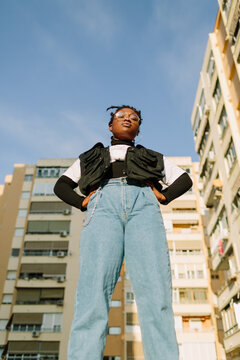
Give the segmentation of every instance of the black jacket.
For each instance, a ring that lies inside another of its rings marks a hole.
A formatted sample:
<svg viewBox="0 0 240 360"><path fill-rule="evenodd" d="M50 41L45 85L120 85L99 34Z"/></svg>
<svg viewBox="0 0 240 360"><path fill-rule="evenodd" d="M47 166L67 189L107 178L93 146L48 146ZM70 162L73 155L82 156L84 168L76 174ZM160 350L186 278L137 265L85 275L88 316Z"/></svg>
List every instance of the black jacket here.
<svg viewBox="0 0 240 360"><path fill-rule="evenodd" d="M124 175L130 179L136 180L140 182L150 181L148 182L156 183L163 178L164 163L162 154L146 148L138 144L136 147L131 146L127 150L125 161L125 168ZM84 195L88 195L92 190L97 188L102 180L107 177L110 166L110 158L109 147L104 147L103 143L97 143L89 150L79 155L81 167L81 176L79 183L80 190ZM158 188L160 191L159 184L158 183Z"/></svg>

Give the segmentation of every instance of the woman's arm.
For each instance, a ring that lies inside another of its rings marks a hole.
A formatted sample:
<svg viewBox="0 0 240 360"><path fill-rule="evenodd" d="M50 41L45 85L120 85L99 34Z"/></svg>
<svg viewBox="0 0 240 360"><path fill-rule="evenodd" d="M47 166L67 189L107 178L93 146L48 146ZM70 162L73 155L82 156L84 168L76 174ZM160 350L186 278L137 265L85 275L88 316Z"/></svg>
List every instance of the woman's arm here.
<svg viewBox="0 0 240 360"><path fill-rule="evenodd" d="M161 191L161 193L165 196L166 200L162 201L159 201L163 204L166 205L173 200L178 197L182 195L189 190L192 186L192 181L189 175L185 172L177 178L173 183L166 188Z"/></svg>
<svg viewBox="0 0 240 360"><path fill-rule="evenodd" d="M85 212L86 208L84 205L83 202L85 198L84 196L81 196L74 191L74 189L79 185L67 176L63 175L57 180L57 181L54 187L54 193L62 200L68 204L77 208Z"/></svg>
<svg viewBox="0 0 240 360"><path fill-rule="evenodd" d="M192 187L192 181L190 177L187 172L182 169L169 160L165 157L163 157L164 163L164 175L163 182L169 186L159 192L156 188L152 188L160 203L166 205L176 198L182 195Z"/></svg>

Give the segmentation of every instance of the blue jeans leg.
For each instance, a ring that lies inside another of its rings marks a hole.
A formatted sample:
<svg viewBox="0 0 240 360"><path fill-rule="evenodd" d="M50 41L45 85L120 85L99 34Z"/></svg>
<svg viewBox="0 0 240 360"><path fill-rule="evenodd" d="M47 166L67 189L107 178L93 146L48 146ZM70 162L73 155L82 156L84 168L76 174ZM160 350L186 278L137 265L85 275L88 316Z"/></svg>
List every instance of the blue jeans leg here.
<svg viewBox="0 0 240 360"><path fill-rule="evenodd" d="M119 276L123 259L123 228L118 216L111 215L111 204L108 203L108 196L104 196L104 190L100 196L94 214L89 223L83 230L81 235L79 263L80 261L80 271L75 298L74 317L71 330L68 347L68 360L102 360L105 345L108 326L109 300L110 302L112 293ZM96 198L95 193L91 199L88 208L86 223L91 215Z"/></svg>
<svg viewBox="0 0 240 360"><path fill-rule="evenodd" d="M130 279L136 299L141 330L143 347L145 360L179 360L178 346L175 332L173 311L172 308L172 287L171 270L169 252L160 208L156 198L151 189L148 187L142 189L141 196L138 197L138 201L135 205L134 209L130 209L125 231L125 260Z"/></svg>

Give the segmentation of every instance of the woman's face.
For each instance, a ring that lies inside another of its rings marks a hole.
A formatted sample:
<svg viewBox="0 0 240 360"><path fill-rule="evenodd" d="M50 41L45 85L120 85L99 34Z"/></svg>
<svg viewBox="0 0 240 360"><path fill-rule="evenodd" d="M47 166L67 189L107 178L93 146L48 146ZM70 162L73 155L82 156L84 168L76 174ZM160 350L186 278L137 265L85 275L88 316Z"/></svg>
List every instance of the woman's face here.
<svg viewBox="0 0 240 360"><path fill-rule="evenodd" d="M138 135L139 129L139 122L140 120L138 116L133 109L127 108L123 108L115 113L112 124L109 126L109 130L113 133L113 137L116 139L123 140L132 140Z"/></svg>

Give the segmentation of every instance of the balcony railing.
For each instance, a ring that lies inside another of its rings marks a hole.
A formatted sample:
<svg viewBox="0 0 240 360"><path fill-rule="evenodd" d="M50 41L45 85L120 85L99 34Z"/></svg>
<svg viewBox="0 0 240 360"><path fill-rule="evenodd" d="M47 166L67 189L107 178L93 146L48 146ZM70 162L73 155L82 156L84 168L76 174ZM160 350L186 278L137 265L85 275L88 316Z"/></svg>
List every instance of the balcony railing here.
<svg viewBox="0 0 240 360"><path fill-rule="evenodd" d="M67 250L24 250L23 255L24 256L55 256L59 257L60 253L63 253L63 256L67 256Z"/></svg>
<svg viewBox="0 0 240 360"><path fill-rule="evenodd" d="M14 332L31 332L35 331L46 332L61 332L61 327L60 325L56 325L51 328L45 328L43 325L39 324L40 325L32 324L13 324L11 327L11 331Z"/></svg>
<svg viewBox="0 0 240 360"><path fill-rule="evenodd" d="M235 324L231 327L231 328L224 332L224 336L226 337L230 336L239 330L239 327L237 323Z"/></svg>
<svg viewBox="0 0 240 360"><path fill-rule="evenodd" d="M44 298L46 299L41 299L36 301L26 300L27 301L21 300L17 300L15 304L18 305L59 305L57 306L63 305L63 298L61 298L57 299L57 298L52 299L48 298L50 299Z"/></svg>
<svg viewBox="0 0 240 360"><path fill-rule="evenodd" d="M42 354L18 354L12 353L14 354L8 353L10 354L7 354L6 360L46 360L44 359L53 360L58 360L58 354L46 354L48 353Z"/></svg>

